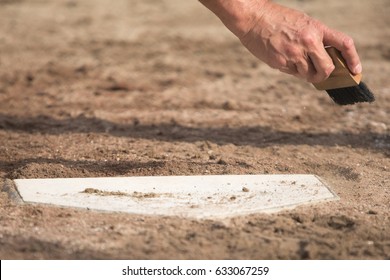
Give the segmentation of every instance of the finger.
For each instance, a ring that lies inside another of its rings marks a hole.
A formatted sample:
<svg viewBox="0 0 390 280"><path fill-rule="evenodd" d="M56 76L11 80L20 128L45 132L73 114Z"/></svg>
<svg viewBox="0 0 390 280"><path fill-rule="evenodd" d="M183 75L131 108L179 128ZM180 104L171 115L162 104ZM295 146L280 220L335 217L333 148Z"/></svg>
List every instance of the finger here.
<svg viewBox="0 0 390 280"><path fill-rule="evenodd" d="M313 64L309 58L304 59L306 60L300 60L300 61L296 63L296 65L298 72L299 76L303 79L309 82L312 82L312 79L316 72L315 68Z"/></svg>
<svg viewBox="0 0 390 280"><path fill-rule="evenodd" d="M292 75L296 75L297 74L297 70L296 69L284 68L280 68L279 71L284 73Z"/></svg>
<svg viewBox="0 0 390 280"><path fill-rule="evenodd" d="M299 73L296 64L292 62L287 62L287 65L283 67L279 68L279 72L280 71L287 74L291 75L303 80L305 80L307 79L300 74Z"/></svg>
<svg viewBox="0 0 390 280"><path fill-rule="evenodd" d="M320 46L316 51L311 52L308 54L309 58L313 64L315 69L315 73L311 78L311 82L313 83L317 83L323 81L327 79L334 69L335 67L331 58L326 51L324 47Z"/></svg>
<svg viewBox="0 0 390 280"><path fill-rule="evenodd" d="M324 45L332 46L341 51L343 57L346 61L349 69L353 74L357 74L361 73L362 69L361 63L354 44L352 38L343 33L329 28L325 28L323 41Z"/></svg>

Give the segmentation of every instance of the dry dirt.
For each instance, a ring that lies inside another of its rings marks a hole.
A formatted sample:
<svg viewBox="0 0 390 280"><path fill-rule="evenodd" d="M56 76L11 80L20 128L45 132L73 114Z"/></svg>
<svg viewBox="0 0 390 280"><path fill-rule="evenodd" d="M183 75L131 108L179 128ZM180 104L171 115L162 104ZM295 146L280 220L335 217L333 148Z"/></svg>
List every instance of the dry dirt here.
<svg viewBox="0 0 390 280"><path fill-rule="evenodd" d="M210 12L194 0L116 0L75 1L69 0L0 0L0 186L6 179L23 178L164 175L310 173L320 175L340 197L339 201L306 206L276 214L244 216L225 221L201 221L171 217L155 217L95 212L35 205L16 205L4 192L0 193L0 259L390 259L390 253L390 45L390 2L386 0L364 1L344 0L313 1L303 0L278 1L303 10L331 26L349 34L354 38L363 62L364 80L376 95L376 103L342 107L334 105L325 92L316 91L311 85L275 71L253 58Z"/></svg>

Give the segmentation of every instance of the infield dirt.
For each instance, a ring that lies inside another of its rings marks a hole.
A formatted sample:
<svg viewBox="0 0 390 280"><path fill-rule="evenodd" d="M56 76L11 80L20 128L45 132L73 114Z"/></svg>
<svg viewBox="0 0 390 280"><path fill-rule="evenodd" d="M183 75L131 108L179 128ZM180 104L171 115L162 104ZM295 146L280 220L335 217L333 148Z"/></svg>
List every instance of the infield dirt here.
<svg viewBox="0 0 390 280"><path fill-rule="evenodd" d="M8 179L24 178L228 174L275 174L306 173L318 175L330 185L341 200L296 208L276 214L244 216L224 221L201 221L171 217L154 217L59 208L40 205L17 205L4 193L0 193L0 259L390 259L390 253L390 45L390 2L386 0L367 1L335 0L321 1L277 1L298 8L353 37L362 60L364 80L376 95L376 103L341 107L334 105L325 92L316 91L313 86L274 70L252 57L214 15L196 1L165 0L161 1L109 0L83 1L60 0L0 1L0 186Z"/></svg>

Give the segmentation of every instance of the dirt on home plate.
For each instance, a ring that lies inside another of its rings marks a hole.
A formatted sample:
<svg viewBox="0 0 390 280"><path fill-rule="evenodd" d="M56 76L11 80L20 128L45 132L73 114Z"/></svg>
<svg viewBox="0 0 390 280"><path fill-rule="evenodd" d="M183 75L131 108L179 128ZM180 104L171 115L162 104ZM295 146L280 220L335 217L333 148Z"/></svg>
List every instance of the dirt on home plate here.
<svg viewBox="0 0 390 280"><path fill-rule="evenodd" d="M376 103L341 107L334 105L325 92L318 92L309 84L274 70L252 57L214 15L196 1L164 0L75 1L71 0L0 0L0 186L8 179L27 178L227 174L279 174L307 173L318 175L332 187L341 200L300 207L275 214L259 214L239 217L223 221L185 219L174 217L155 217L90 211L37 205L17 204L4 192L0 192L0 259L390 259L390 28L390 2L386 0L365 1L313 0L286 0L277 2L302 10L353 37L363 62L364 80L376 95Z"/></svg>

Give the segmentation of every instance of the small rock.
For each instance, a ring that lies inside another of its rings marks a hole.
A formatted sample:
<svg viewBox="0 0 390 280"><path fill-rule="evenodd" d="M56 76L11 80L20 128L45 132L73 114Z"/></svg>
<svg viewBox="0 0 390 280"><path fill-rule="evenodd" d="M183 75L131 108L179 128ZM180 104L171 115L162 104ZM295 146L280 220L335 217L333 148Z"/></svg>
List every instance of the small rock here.
<svg viewBox="0 0 390 280"><path fill-rule="evenodd" d="M210 161L211 160L215 160L216 158L216 156L212 154L210 155L209 156Z"/></svg>
<svg viewBox="0 0 390 280"><path fill-rule="evenodd" d="M369 210L368 209L367 214L371 215L375 215L379 213L378 212L374 210Z"/></svg>
<svg viewBox="0 0 390 280"><path fill-rule="evenodd" d="M381 122L378 122L372 121L367 124L367 128L371 131L376 133L383 134L387 132L388 128L386 124Z"/></svg>
<svg viewBox="0 0 390 280"><path fill-rule="evenodd" d="M217 164L223 165L227 165L227 162L221 158L217 161Z"/></svg>
<svg viewBox="0 0 390 280"><path fill-rule="evenodd" d="M355 222L350 218L344 215L340 215L342 216L331 216L328 222L328 225L333 228L336 229L341 229L352 228L355 226Z"/></svg>
<svg viewBox="0 0 390 280"><path fill-rule="evenodd" d="M238 106L236 102L232 101L225 101L222 105L222 109L227 110L234 110L238 109Z"/></svg>

